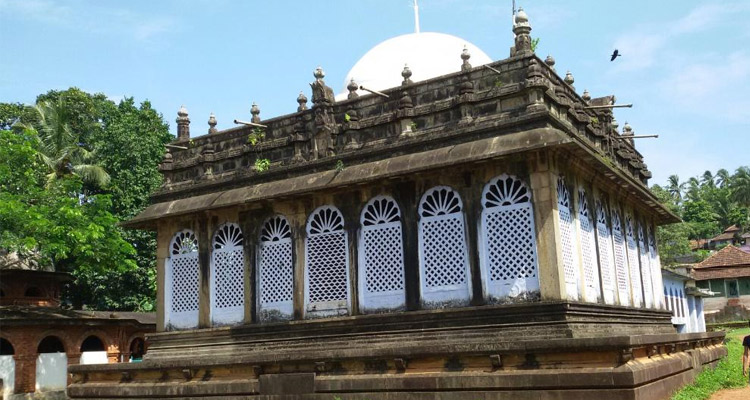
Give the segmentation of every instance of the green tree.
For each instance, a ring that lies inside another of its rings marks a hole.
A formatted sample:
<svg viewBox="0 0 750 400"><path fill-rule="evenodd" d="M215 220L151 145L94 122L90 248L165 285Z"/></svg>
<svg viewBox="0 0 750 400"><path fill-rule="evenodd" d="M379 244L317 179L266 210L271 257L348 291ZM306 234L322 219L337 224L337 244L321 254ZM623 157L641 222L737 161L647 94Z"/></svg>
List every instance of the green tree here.
<svg viewBox="0 0 750 400"><path fill-rule="evenodd" d="M730 187L733 200L745 207L750 207L750 167L742 166L737 169L735 173L731 178Z"/></svg>
<svg viewBox="0 0 750 400"><path fill-rule="evenodd" d="M684 189L685 183L680 183L678 175L671 175L668 179L668 184L667 189L672 197L679 203L682 199L682 193Z"/></svg>
<svg viewBox="0 0 750 400"><path fill-rule="evenodd" d="M94 152L89 150L82 141L83 134L74 130L68 122L69 115L65 109L65 104L59 100L53 103L45 101L34 106L36 120L34 127L38 133L39 146L38 155L49 170L47 177L49 185L55 180L73 175L77 175L85 182L92 185L102 187L108 184L110 177L102 167L93 163L95 156ZM29 129L31 124L16 124L16 129Z"/></svg>

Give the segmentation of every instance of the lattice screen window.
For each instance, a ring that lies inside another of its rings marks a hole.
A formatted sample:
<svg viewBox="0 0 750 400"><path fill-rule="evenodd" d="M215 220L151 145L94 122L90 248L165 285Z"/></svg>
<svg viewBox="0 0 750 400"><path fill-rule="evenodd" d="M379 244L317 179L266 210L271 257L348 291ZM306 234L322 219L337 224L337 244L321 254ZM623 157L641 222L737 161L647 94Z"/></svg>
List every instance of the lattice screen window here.
<svg viewBox="0 0 750 400"><path fill-rule="evenodd" d="M282 216L275 216L270 218L265 222L261 231L258 274L258 291L259 316L261 320L290 319L293 313L293 266L291 229L287 220Z"/></svg>
<svg viewBox="0 0 750 400"><path fill-rule="evenodd" d="M585 297L587 301L594 302L598 301L601 296L599 277L599 269L596 251L596 246L593 223L591 217L588 207L587 195L583 188L579 188L578 193L578 216L579 228L581 235L581 250L584 278L584 282L586 290Z"/></svg>
<svg viewBox="0 0 750 400"><path fill-rule="evenodd" d="M348 245L343 216L337 208L330 206L324 206L315 210L311 215L307 223L305 286L305 303L308 316L344 314L348 312L349 298Z"/></svg>
<svg viewBox="0 0 750 400"><path fill-rule="evenodd" d="M420 217L419 230L420 278L422 293L422 300L425 307L441 307L450 302L454 304L464 304L469 302L471 291L471 284L468 266L468 260L462 203L457 192L448 187L439 186L429 190L423 195L418 211Z"/></svg>
<svg viewBox="0 0 750 400"><path fill-rule="evenodd" d="M567 294L569 299L578 300L579 296L578 284L579 282L579 270L577 260L577 247L574 222L571 205L569 191L563 177L559 177L557 184L557 199L563 261Z"/></svg>
<svg viewBox="0 0 750 400"><path fill-rule="evenodd" d="M655 237L655 233L653 229L649 229L648 240L650 264L652 273L652 278L654 282L654 292L658 293L662 290L664 286L662 277L661 272L661 266L659 257L656 249ZM664 306L663 302L660 301L655 305L661 308Z"/></svg>
<svg viewBox="0 0 750 400"><path fill-rule="evenodd" d="M606 304L613 304L615 301L615 264L612 255L612 237L608 225L608 213L605 204L598 198L595 203L596 208L597 228L597 240L599 259L599 263L601 267L601 276L604 298Z"/></svg>
<svg viewBox="0 0 750 400"><path fill-rule="evenodd" d="M612 236L613 242L615 270L618 290L619 304L624 305L631 305L630 297L631 291L626 249L620 217L618 211L613 211L611 215L612 223Z"/></svg>
<svg viewBox="0 0 750 400"><path fill-rule="evenodd" d="M654 295L649 256L645 244L643 231L643 227L639 224L637 232L641 271L645 307L653 307Z"/></svg>
<svg viewBox="0 0 750 400"><path fill-rule="evenodd" d="M166 272L166 279L167 320L167 324L175 328L189 328L197 326L198 320L199 296L199 275L198 252L198 242L194 233L189 230L182 230L175 235L170 244L170 249Z"/></svg>
<svg viewBox="0 0 750 400"><path fill-rule="evenodd" d="M483 208L481 218L480 237L481 267L487 294L490 298L516 297L522 294L539 290L539 284L533 212L530 191L524 182L513 176L502 175L491 180L483 190L482 202Z"/></svg>
<svg viewBox="0 0 750 400"><path fill-rule="evenodd" d="M405 306L404 262L401 217L398 205L391 197L383 196L377 196L369 201L363 209L360 220L361 228L359 247L359 288L361 308L365 311L372 310L396 309Z"/></svg>
<svg viewBox="0 0 750 400"><path fill-rule="evenodd" d="M641 280L640 263L639 261L638 250L634 233L634 228L632 218L626 215L625 220L627 255L630 274L631 288L632 297L634 306L639 307L643 305L643 294Z"/></svg>
<svg viewBox="0 0 750 400"><path fill-rule="evenodd" d="M214 324L229 324L242 322L244 318L244 299L245 295L244 286L245 275L243 241L243 235L239 225L232 223L227 223L219 227L214 235L212 243L212 252L210 277L211 305L211 319Z"/></svg>

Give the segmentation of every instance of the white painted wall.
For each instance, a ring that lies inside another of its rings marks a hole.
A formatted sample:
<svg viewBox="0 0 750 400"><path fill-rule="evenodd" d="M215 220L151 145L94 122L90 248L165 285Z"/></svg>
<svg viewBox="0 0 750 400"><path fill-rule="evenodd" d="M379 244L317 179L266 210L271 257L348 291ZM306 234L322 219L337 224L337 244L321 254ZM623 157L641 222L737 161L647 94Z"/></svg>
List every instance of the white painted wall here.
<svg viewBox="0 0 750 400"><path fill-rule="evenodd" d="M13 394L15 381L15 362L12 355L2 355L0 358L0 378L3 382L3 389L2 394L3 398L7 398L9 395Z"/></svg>
<svg viewBox="0 0 750 400"><path fill-rule="evenodd" d="M65 353L44 353L37 356L36 369L36 391L42 392L49 391L64 390L67 385L67 357Z"/></svg>
<svg viewBox="0 0 750 400"><path fill-rule="evenodd" d="M89 351L81 353L80 364L104 364L108 363L107 352L105 351Z"/></svg>

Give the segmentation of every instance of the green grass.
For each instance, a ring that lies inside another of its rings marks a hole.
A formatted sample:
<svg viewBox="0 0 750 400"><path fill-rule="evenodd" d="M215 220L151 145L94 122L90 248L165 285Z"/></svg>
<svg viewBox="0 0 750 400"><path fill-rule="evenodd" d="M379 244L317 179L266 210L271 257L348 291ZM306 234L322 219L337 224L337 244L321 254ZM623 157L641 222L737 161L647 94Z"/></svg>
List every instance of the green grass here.
<svg viewBox="0 0 750 400"><path fill-rule="evenodd" d="M707 369L698 375L694 383L684 387L673 396L671 400L702 400L707 399L715 392L721 389L730 388L739 388L744 387L747 383L747 377L742 376L741 360L742 354L742 338L750 333L750 328L728 330L726 343L728 351L728 356L719 362L716 368L712 369Z"/></svg>

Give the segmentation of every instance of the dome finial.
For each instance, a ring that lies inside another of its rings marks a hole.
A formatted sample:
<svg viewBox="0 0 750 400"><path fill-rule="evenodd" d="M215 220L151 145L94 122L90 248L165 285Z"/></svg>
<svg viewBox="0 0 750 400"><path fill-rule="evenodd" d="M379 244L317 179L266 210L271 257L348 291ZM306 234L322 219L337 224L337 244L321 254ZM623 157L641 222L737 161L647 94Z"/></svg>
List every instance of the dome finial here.
<svg viewBox="0 0 750 400"><path fill-rule="evenodd" d="M260 110L258 106L255 102L253 102L251 108L251 116L252 114L251 122L256 123L256 124L261 122L261 120L259 116L260 112Z"/></svg>
<svg viewBox="0 0 750 400"><path fill-rule="evenodd" d="M307 110L307 103L308 99L307 98L301 90L297 100L298 105L297 112Z"/></svg>
<svg viewBox="0 0 750 400"><path fill-rule="evenodd" d="M359 95L355 92L358 90L359 86L355 81L353 77L347 86L347 90L349 91L348 97L346 98L351 99L359 97L357 96Z"/></svg>
<svg viewBox="0 0 750 400"><path fill-rule="evenodd" d="M532 47L530 32L532 30L528 16L520 6L514 18L513 31L515 35L515 45L513 49L516 52L511 56L521 53L528 53L533 52Z"/></svg>
<svg viewBox="0 0 750 400"><path fill-rule="evenodd" d="M414 10L415 26L415 33L420 33L420 26L419 13L419 9L417 0L413 0L414 7L413 5Z"/></svg>
<svg viewBox="0 0 750 400"><path fill-rule="evenodd" d="M213 112L211 112L209 118L208 122L209 128L208 132L209 134L213 134L218 132L217 128L216 130L217 121Z"/></svg>

